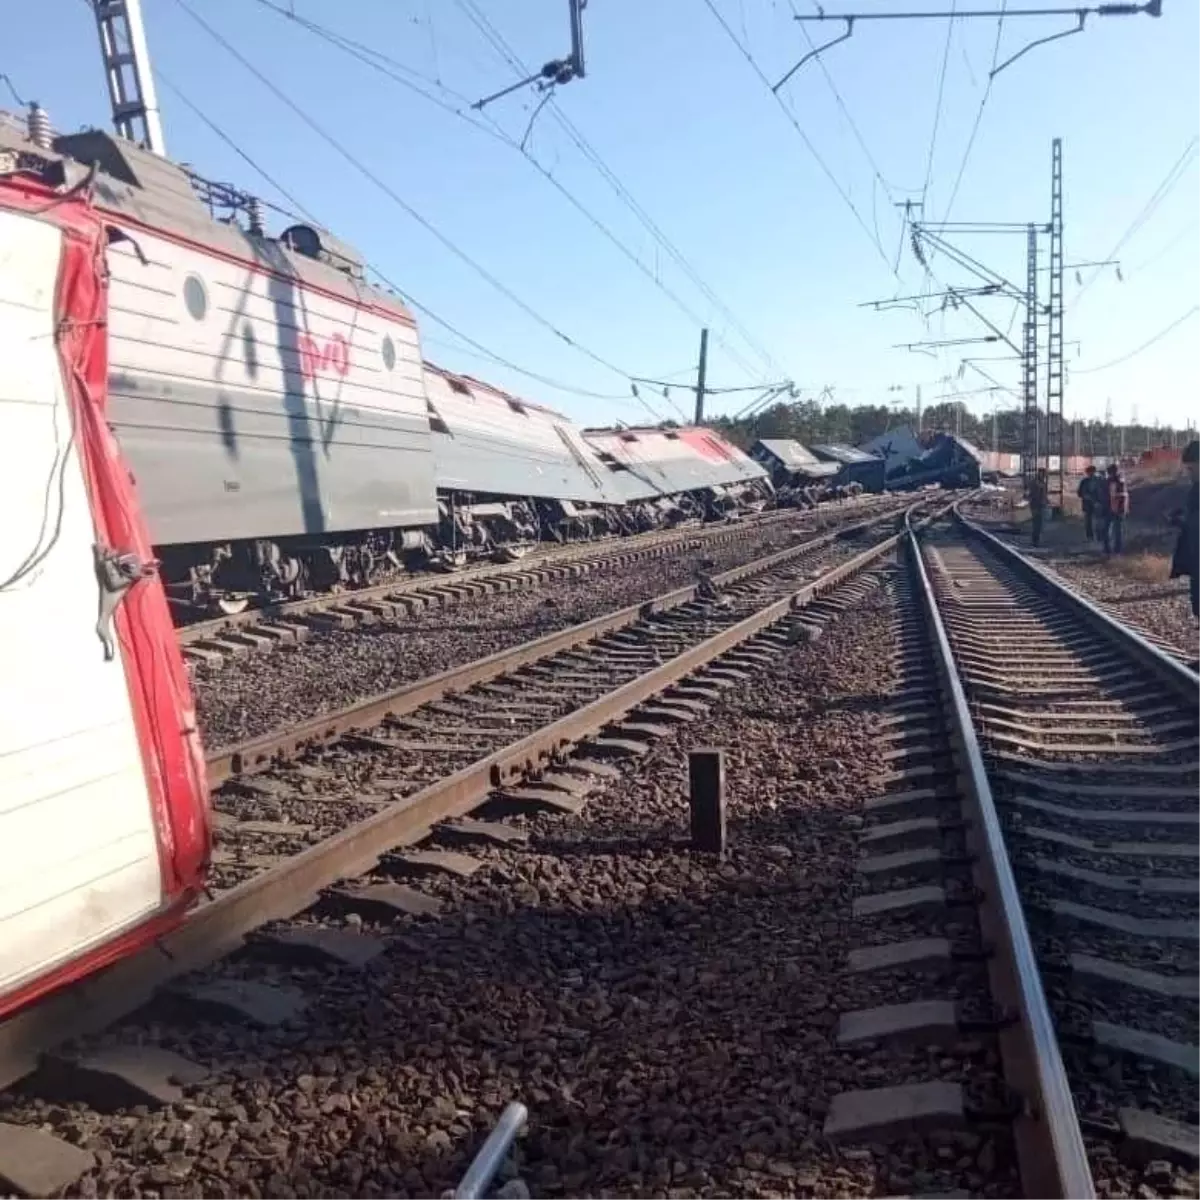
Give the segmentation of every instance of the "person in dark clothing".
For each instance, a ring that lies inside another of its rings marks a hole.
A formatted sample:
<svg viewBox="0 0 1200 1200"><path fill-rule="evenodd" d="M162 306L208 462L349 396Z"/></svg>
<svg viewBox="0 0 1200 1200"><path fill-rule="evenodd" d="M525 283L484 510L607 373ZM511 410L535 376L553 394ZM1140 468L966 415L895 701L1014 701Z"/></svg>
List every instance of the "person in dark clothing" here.
<svg viewBox="0 0 1200 1200"><path fill-rule="evenodd" d="M1106 554L1114 553L1121 554L1123 547L1123 530L1124 522L1129 512L1129 496L1126 482L1120 472L1118 464L1110 462L1103 483L1101 512L1103 548Z"/></svg>
<svg viewBox="0 0 1200 1200"><path fill-rule="evenodd" d="M1095 466L1090 464L1086 468L1084 478L1080 481L1077 491L1081 504L1084 521L1085 538L1089 541L1095 540L1095 519L1099 505L1099 495L1103 482L1097 475Z"/></svg>
<svg viewBox="0 0 1200 1200"><path fill-rule="evenodd" d="M1029 487L1028 497L1031 514L1031 540L1034 547L1040 546L1041 538L1048 501L1048 490L1047 469L1039 468Z"/></svg>
<svg viewBox="0 0 1200 1200"><path fill-rule="evenodd" d="M1194 618L1200 617L1200 532L1200 441L1193 439L1185 448L1182 455L1182 461L1192 480L1183 511L1173 515L1173 522L1181 527L1172 559L1170 577L1175 578L1184 575L1189 576L1191 609Z"/></svg>

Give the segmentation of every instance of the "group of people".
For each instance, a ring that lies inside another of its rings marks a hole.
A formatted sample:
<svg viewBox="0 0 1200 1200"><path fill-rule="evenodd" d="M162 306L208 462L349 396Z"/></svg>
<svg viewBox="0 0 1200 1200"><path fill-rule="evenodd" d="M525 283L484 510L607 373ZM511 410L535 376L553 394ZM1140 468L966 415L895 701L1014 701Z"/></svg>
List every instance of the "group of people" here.
<svg viewBox="0 0 1200 1200"><path fill-rule="evenodd" d="M1095 466L1089 465L1078 487L1085 523L1085 537L1090 541L1096 540L1098 530L1105 553L1122 553L1124 524L1129 512L1129 491L1117 463L1110 463L1104 476L1097 475ZM1031 542L1034 547L1040 546L1049 499L1047 468L1039 468L1029 485L1028 496L1031 518Z"/></svg>
<svg viewBox="0 0 1200 1200"><path fill-rule="evenodd" d="M1083 511L1085 537L1090 542L1100 538L1105 554L1121 554L1123 547L1124 524L1130 510L1129 489L1117 463L1110 463L1101 476L1093 465L1088 466L1077 490ZM1182 464L1192 480L1184 508L1171 514L1169 520L1179 531L1172 559L1170 578L1188 576L1190 585L1190 599L1193 617L1200 616L1200 441L1192 440L1182 452ZM1028 497L1031 513L1031 540L1034 547L1040 546L1046 511L1049 503L1047 472L1045 468L1039 468L1029 486Z"/></svg>
<svg viewBox="0 0 1200 1200"><path fill-rule="evenodd" d="M1105 553L1122 553L1124 523L1129 514L1129 490L1117 463L1109 463L1103 476L1098 475L1094 466L1089 464L1077 490L1084 517L1085 537L1089 542L1097 539L1097 529Z"/></svg>

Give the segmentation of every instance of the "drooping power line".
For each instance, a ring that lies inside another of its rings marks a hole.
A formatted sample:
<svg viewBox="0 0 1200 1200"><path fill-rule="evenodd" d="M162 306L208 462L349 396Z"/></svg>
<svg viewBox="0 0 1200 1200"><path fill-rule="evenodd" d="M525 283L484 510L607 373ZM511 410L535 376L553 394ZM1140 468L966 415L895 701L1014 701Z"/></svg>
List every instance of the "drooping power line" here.
<svg viewBox="0 0 1200 1200"><path fill-rule="evenodd" d="M1165 198L1180 180L1187 165L1197 154L1200 138L1193 136L1179 157L1142 208L1119 238L1108 254L1104 256L1106 260L1114 259L1122 247L1142 228ZM1074 296L1073 304L1077 306L1080 300L1099 276L1102 268L1098 267Z"/></svg>
<svg viewBox="0 0 1200 1200"><path fill-rule="evenodd" d="M1193 316L1200 311L1200 305L1195 305L1166 326L1136 348L1117 358L1094 367L1086 368L1074 368L1072 373L1083 374L1096 373L1124 363L1135 357L1161 340Z"/></svg>

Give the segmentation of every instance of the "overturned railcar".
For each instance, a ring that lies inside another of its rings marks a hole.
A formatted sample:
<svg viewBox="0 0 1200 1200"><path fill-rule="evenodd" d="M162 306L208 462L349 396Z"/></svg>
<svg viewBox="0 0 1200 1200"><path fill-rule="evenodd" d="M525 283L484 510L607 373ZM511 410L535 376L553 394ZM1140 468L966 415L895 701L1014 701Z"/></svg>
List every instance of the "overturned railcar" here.
<svg viewBox="0 0 1200 1200"><path fill-rule="evenodd" d="M955 435L940 433L933 436L932 442L920 457L908 463L903 471L889 477L888 487L900 489L923 487L935 484L948 489L975 488L981 485L984 457L983 452L968 441Z"/></svg>
<svg viewBox="0 0 1200 1200"><path fill-rule="evenodd" d="M667 524L689 519L715 519L743 507L762 507L772 492L766 469L717 433L706 428L623 427L616 429L585 429L584 438L608 471L614 488L625 504L658 512Z"/></svg>

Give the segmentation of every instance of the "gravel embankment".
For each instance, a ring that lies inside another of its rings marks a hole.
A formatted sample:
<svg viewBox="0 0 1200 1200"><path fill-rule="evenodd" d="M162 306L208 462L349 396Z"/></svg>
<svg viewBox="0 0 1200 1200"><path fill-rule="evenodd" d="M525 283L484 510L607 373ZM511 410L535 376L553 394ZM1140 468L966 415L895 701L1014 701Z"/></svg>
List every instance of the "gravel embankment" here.
<svg viewBox="0 0 1200 1200"><path fill-rule="evenodd" d="M440 918L372 928L391 943L367 973L287 970L312 1003L296 1029L267 1033L208 1026L153 1029L154 1040L214 1068L215 1075L166 1112L102 1117L82 1110L0 1099L0 1119L42 1122L96 1152L100 1164L75 1190L85 1196L436 1196L451 1188L506 1101L518 1097L531 1108L530 1130L520 1143L518 1170L534 1196L698 1196L1016 1194L1010 1163L990 1135L972 1130L887 1149L832 1149L821 1136L827 1105L837 1091L887 1082L894 1058L878 1048L852 1054L836 1045L837 1011L862 1003L839 970L849 943L861 807L880 768L871 737L895 677L893 603L878 593L811 644L781 655L779 669L731 690L707 720L680 727L572 818L531 818L528 847L481 850L486 865L468 881L440 876L420 886L444 900ZM688 851L685 752L696 745L726 746L731 849L724 862ZM916 1051L907 1069L942 1077L975 1076L983 1066ZM252 958L241 971L266 978L270 970Z"/></svg>
<svg viewBox="0 0 1200 1200"><path fill-rule="evenodd" d="M214 667L198 663L193 670L193 686L205 748L213 750L252 738L541 636L693 582L699 563L709 560L714 571L725 570L818 535L810 532L798 537L776 527L734 545L700 550L634 565L622 572L551 583L536 590L484 597L416 617L402 617L395 622L313 635L305 642L234 658Z"/></svg>

